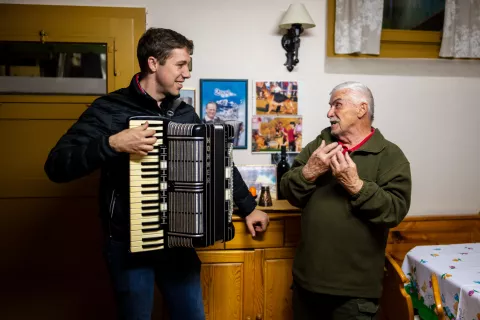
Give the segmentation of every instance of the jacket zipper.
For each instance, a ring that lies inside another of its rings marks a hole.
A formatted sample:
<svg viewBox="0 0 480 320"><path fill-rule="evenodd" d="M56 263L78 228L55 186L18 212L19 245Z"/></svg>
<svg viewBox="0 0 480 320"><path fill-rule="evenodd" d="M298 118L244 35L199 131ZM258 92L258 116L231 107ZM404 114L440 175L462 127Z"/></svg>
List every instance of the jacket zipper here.
<svg viewBox="0 0 480 320"><path fill-rule="evenodd" d="M115 206L116 198L115 193L115 189L112 190L112 195L111 197L109 209L110 213L110 219L108 223L109 229L109 237L112 238L111 219L112 221Z"/></svg>
<svg viewBox="0 0 480 320"><path fill-rule="evenodd" d="M115 189L112 192L112 194L110 204L109 210L110 212L110 217L112 220L113 216L115 205L116 200Z"/></svg>

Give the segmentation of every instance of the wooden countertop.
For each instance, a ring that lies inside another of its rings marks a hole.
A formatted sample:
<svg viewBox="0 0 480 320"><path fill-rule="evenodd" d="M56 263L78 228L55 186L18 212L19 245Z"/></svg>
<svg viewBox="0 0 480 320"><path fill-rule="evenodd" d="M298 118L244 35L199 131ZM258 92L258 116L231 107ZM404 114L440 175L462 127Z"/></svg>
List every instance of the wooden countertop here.
<svg viewBox="0 0 480 320"><path fill-rule="evenodd" d="M287 200L272 200L273 205L268 207L256 206L257 209L265 212L269 215L270 219L277 219L285 217L291 217L300 216L300 209L291 205ZM237 221L244 220L240 216L236 215L234 211L233 221Z"/></svg>

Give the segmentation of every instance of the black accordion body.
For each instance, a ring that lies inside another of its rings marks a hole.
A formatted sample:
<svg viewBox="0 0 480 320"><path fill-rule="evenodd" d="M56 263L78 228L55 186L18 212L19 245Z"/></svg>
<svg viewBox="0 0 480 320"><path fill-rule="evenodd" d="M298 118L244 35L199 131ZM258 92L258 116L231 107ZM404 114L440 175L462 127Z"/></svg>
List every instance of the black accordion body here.
<svg viewBox="0 0 480 320"><path fill-rule="evenodd" d="M233 203L233 162L232 158L234 130L230 124L181 124L159 117L138 116L129 118L129 128L137 127L147 121L149 125L148 129L154 129L157 140L154 146L154 150L147 155L130 154L129 164L130 182L130 252L139 252L164 249L170 247L207 247L218 241L230 241L234 236L234 229L232 221Z"/></svg>

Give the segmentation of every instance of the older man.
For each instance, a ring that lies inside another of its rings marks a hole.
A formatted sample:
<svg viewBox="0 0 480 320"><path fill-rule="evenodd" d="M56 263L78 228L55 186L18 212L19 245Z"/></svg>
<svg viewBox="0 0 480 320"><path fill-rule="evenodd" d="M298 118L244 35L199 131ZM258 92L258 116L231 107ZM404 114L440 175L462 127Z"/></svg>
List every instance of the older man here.
<svg viewBox="0 0 480 320"><path fill-rule="evenodd" d="M208 123L221 124L225 122L222 120L217 116L216 117L217 107L217 103L213 101L211 101L207 103L206 108L206 114L204 118L202 120L203 123Z"/></svg>
<svg viewBox="0 0 480 320"><path fill-rule="evenodd" d="M384 138L378 129L371 126L374 116L374 100L371 92L365 85L355 82L346 82L335 87L331 92L330 107L327 115L332 125L323 130L319 136L305 147L295 160L291 170L282 177L281 190L291 204L302 208L301 231L301 240L296 253L293 268L293 307L295 319L370 319L375 317L381 295L385 248L389 229L399 224L409 211L411 193L411 178L409 162L399 147Z"/></svg>

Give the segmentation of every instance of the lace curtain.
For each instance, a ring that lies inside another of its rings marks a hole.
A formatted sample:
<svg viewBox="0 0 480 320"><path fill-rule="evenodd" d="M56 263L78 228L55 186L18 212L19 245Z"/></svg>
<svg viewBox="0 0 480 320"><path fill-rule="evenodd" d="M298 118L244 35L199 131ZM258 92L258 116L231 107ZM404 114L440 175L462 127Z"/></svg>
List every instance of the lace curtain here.
<svg viewBox="0 0 480 320"><path fill-rule="evenodd" d="M383 12L383 8L384 0L336 0L336 7L335 34L335 53L340 54L349 54L354 53L373 54L378 55L380 50L380 40L382 28Z"/></svg>
<svg viewBox="0 0 480 320"><path fill-rule="evenodd" d="M440 57L469 58L480 58L480 0L446 0L445 11L445 16L443 30L443 34L440 53Z"/></svg>

